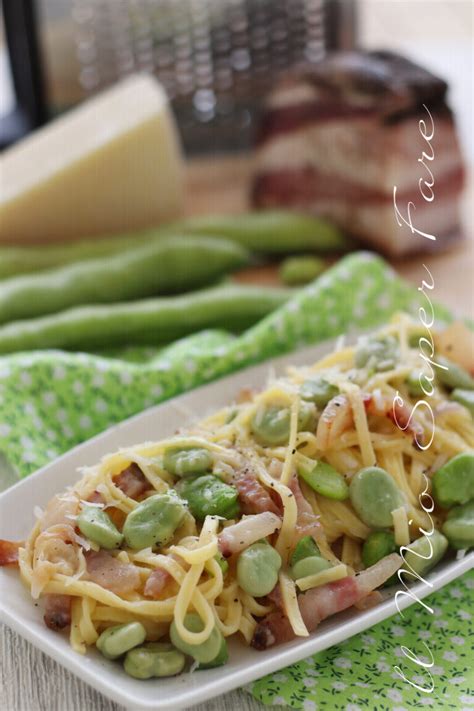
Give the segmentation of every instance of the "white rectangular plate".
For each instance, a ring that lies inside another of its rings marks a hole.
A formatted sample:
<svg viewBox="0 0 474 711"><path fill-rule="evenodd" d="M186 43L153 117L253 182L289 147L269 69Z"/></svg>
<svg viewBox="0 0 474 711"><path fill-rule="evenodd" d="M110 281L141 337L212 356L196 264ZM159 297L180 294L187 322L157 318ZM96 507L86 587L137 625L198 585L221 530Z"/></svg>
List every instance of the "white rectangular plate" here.
<svg viewBox="0 0 474 711"><path fill-rule="evenodd" d="M226 692L327 648L348 638L397 613L393 595L376 607L364 612L350 610L326 621L309 638L299 639L260 653L238 641L233 641L230 646L230 662L219 669L184 674L172 678L143 682L127 677L118 664L109 662L92 650L85 656L75 653L70 647L66 636L50 631L43 625L41 609L36 607L15 570L0 569L0 612L4 621L33 644L102 693L121 704L138 709L179 709L201 702ZM94 464L104 455L123 447L169 436L178 428L231 402L241 387L261 386L266 382L270 368L278 375L284 372L285 366L309 364L329 352L335 344L330 341L246 370L190 392L131 418L77 447L0 495L0 539L21 540L26 537L34 522L33 510L35 505L44 506L52 496L78 480L77 467ZM413 588L420 599L448 583L472 567L474 560L474 552L460 560L443 562L429 577L429 586L421 583ZM410 597L404 595L400 601L401 609L411 603Z"/></svg>

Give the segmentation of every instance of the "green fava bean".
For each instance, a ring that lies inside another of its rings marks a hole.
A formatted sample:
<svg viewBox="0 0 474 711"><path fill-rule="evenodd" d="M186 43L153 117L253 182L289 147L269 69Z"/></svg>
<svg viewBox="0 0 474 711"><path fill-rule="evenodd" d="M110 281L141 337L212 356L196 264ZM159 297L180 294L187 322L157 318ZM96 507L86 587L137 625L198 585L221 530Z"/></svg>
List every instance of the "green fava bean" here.
<svg viewBox="0 0 474 711"><path fill-rule="evenodd" d="M274 446L286 444L289 438L291 413L289 407L271 406L265 407L258 407L252 421L251 429L257 441L264 445ZM311 429L315 424L315 413L313 404L303 401L300 405L298 416L298 431L304 431Z"/></svg>
<svg viewBox="0 0 474 711"><path fill-rule="evenodd" d="M225 638L223 636L221 646L218 655L214 659L209 662L205 663L199 663L197 669L202 670L214 668L221 666L227 663L229 656L228 650L228 646Z"/></svg>
<svg viewBox="0 0 474 711"><path fill-rule="evenodd" d="M392 336L388 336L381 338L364 338L360 340L356 348L355 355L355 364L357 368L366 368L381 372L394 368L399 358L399 345L397 340Z"/></svg>
<svg viewBox="0 0 474 711"><path fill-rule="evenodd" d="M417 539L408 545L404 557L405 563L416 573L420 576L424 575L436 565L443 557L448 547L448 541L444 535L435 529L429 537L425 535Z"/></svg>
<svg viewBox="0 0 474 711"><path fill-rule="evenodd" d="M389 554L394 553L397 549L395 542L394 536L391 532L383 531L376 531L371 533L365 541L362 548L362 562L366 568L370 567Z"/></svg>
<svg viewBox="0 0 474 711"><path fill-rule="evenodd" d="M451 546L456 549L466 549L474 547L474 500L463 505L453 508L449 513L447 519L442 528L443 532L448 539Z"/></svg>
<svg viewBox="0 0 474 711"><path fill-rule="evenodd" d="M184 481L180 488L180 494L188 503L189 509L193 516L199 521L203 521L207 515L216 515L228 519L236 518L239 513L240 509L238 502L238 492L236 488L225 483L215 475L210 474L206 475Z"/></svg>
<svg viewBox="0 0 474 711"><path fill-rule="evenodd" d="M474 391L460 389L456 388L451 394L451 398L459 403L468 409L474 417Z"/></svg>
<svg viewBox="0 0 474 711"><path fill-rule="evenodd" d="M174 648L171 644L163 643L149 643L143 646L133 649L127 653L124 662L124 670L128 675L138 679L147 679L155 677L165 677L174 676L181 673L185 665L185 657L183 653Z"/></svg>
<svg viewBox="0 0 474 711"><path fill-rule="evenodd" d="M201 664L206 664L216 659L221 650L222 642L222 634L215 625L206 641L201 644L195 645L190 644L181 638L177 629L175 622L173 621L170 628L170 638L175 647L185 654L189 655ZM201 632L204 628L204 624L198 614L190 613L184 617L184 625L187 630L196 633Z"/></svg>
<svg viewBox="0 0 474 711"><path fill-rule="evenodd" d="M420 382L420 372L416 371L412 371L407 377L405 381L410 396L415 398L424 396L424 392L422 386Z"/></svg>
<svg viewBox="0 0 474 711"><path fill-rule="evenodd" d="M298 475L315 491L319 494L327 498L341 501L349 498L349 488L343 476L329 464L319 460L310 470L305 467L298 467Z"/></svg>
<svg viewBox="0 0 474 711"><path fill-rule="evenodd" d="M440 367L437 368L437 377L438 381L449 389L460 388L466 390L474 390L474 378L464 369L443 356L439 356L437 359L437 363Z"/></svg>
<svg viewBox="0 0 474 711"><path fill-rule="evenodd" d="M301 255L303 256L289 257L282 262L279 269L279 275L281 280L288 286L297 286L306 284L312 281L324 271L325 267L325 262L321 259L312 255Z"/></svg>
<svg viewBox="0 0 474 711"><path fill-rule="evenodd" d="M220 552L218 552L214 557L214 558L218 564L222 572L223 576L225 576L228 571L229 567L229 566L228 562Z"/></svg>
<svg viewBox="0 0 474 711"><path fill-rule="evenodd" d="M339 393L339 388L321 377L315 377L312 378L305 381L300 388L300 395L303 400L313 402L319 409L323 409L331 399Z"/></svg>
<svg viewBox="0 0 474 711"><path fill-rule="evenodd" d="M295 580L316 574L333 566L330 562L320 556L310 556L296 562L291 569L292 578Z"/></svg>
<svg viewBox="0 0 474 711"><path fill-rule="evenodd" d="M175 531L181 523L186 513L186 508L184 503L171 489L168 493L151 496L138 504L128 515L123 526L124 539L128 547L139 550L150 547L161 547L171 540Z"/></svg>
<svg viewBox="0 0 474 711"><path fill-rule="evenodd" d="M76 525L84 536L104 549L113 549L119 547L123 539L123 534L120 533L105 511L99 507L93 506L84 506L76 519Z"/></svg>
<svg viewBox="0 0 474 711"><path fill-rule="evenodd" d="M192 447L190 448L170 448L165 451L163 462L164 469L174 476L181 477L191 476L204 473L212 469L213 459L209 451L204 448Z"/></svg>
<svg viewBox="0 0 474 711"><path fill-rule="evenodd" d="M439 469L435 473L432 480L433 492L433 498L438 505L447 509L456 504L463 504L474 498L474 452L464 452L457 455L451 459Z"/></svg>
<svg viewBox="0 0 474 711"><path fill-rule="evenodd" d="M237 580L240 587L250 595L257 597L261 597L266 595L271 592L277 583L278 579L278 573L282 564L281 558L277 551L268 544L263 542L253 544L243 551L239 556L237 564Z"/></svg>
<svg viewBox="0 0 474 711"><path fill-rule="evenodd" d="M290 565L293 566L299 561L305 558L309 557L313 557L320 556L320 551L312 536L307 535L300 539L295 547L290 559Z"/></svg>
<svg viewBox="0 0 474 711"><path fill-rule="evenodd" d="M146 636L146 631L143 625L139 622L134 622L110 627L103 632L98 638L96 642L96 646L103 656L112 660L116 659L135 647L142 644L145 640Z"/></svg>
<svg viewBox="0 0 474 711"><path fill-rule="evenodd" d="M359 471L352 479L349 489L350 497L352 505L363 522L371 528L391 528L393 524L391 512L404 504L404 498L391 476L384 470L378 467L368 467Z"/></svg>

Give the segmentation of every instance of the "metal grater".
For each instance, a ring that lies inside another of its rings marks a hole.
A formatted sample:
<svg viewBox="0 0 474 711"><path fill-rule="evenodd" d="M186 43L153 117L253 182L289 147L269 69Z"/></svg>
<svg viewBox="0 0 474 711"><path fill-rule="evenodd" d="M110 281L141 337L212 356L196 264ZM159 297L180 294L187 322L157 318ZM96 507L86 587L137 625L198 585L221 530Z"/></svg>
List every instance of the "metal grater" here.
<svg viewBox="0 0 474 711"><path fill-rule="evenodd" d="M297 64L317 62L329 48L352 45L354 28L353 3L349 0L39 0L40 34L48 75L61 70L60 62L64 64L64 55L55 57L55 48L48 31L48 23L54 23L61 16L68 29L65 36L70 37L69 62L76 76L70 78L75 84L78 100L111 84L119 78L136 71L153 72L164 85L172 101L186 148L189 152L248 148L262 98L280 73ZM52 103L65 105L60 96L55 96Z"/></svg>

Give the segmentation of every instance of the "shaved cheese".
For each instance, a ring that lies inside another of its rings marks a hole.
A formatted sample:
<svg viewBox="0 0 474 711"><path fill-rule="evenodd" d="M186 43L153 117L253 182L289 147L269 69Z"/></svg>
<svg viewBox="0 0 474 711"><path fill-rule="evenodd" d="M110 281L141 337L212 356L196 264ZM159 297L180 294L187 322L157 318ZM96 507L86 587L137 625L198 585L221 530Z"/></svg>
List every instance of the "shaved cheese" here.
<svg viewBox="0 0 474 711"><path fill-rule="evenodd" d="M359 440L359 445L362 457L364 467L372 466L376 463L376 459L368 426L366 412L360 389L356 385L345 383L342 388L347 394L351 404L355 426Z"/></svg>
<svg viewBox="0 0 474 711"><path fill-rule="evenodd" d="M409 544L410 542L409 527L406 509L402 506L391 512L394 528L394 535L396 544L400 546Z"/></svg>
<svg viewBox="0 0 474 711"><path fill-rule="evenodd" d="M279 580L280 586L284 609L289 622L296 636L309 636L309 633L305 625L299 608L294 581L289 578L287 574L282 572L279 576Z"/></svg>
<svg viewBox="0 0 474 711"><path fill-rule="evenodd" d="M284 465L281 476L281 484L288 485L293 474L293 463L296 452L296 442L298 430L298 421L299 403L300 405L299 397L296 397L293 402L291 408L290 429L289 440Z"/></svg>
<svg viewBox="0 0 474 711"><path fill-rule="evenodd" d="M324 570L316 574L297 579L296 584L300 590L305 591L328 583L333 582L348 576L348 569L346 565L340 564L326 570Z"/></svg>

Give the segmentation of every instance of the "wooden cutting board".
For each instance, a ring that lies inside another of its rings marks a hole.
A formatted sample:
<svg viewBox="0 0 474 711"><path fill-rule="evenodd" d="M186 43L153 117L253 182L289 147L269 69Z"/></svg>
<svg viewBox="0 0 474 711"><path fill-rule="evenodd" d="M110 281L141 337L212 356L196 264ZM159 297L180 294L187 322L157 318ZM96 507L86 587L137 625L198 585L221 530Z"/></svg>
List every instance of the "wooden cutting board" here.
<svg viewBox="0 0 474 711"><path fill-rule="evenodd" d="M424 263L433 275L435 283L433 298L445 304L461 316L474 317L474 186L472 178L464 195L463 208L463 218L464 240L451 251L443 254L414 256L401 260L391 261L394 268L409 281L418 286L427 276ZM188 186L186 212L190 215L218 212L237 214L249 208L248 194L252 165L250 157L240 155L199 159L194 159L188 162L187 175ZM277 266L265 266L245 270L238 276L243 282L278 284Z"/></svg>

